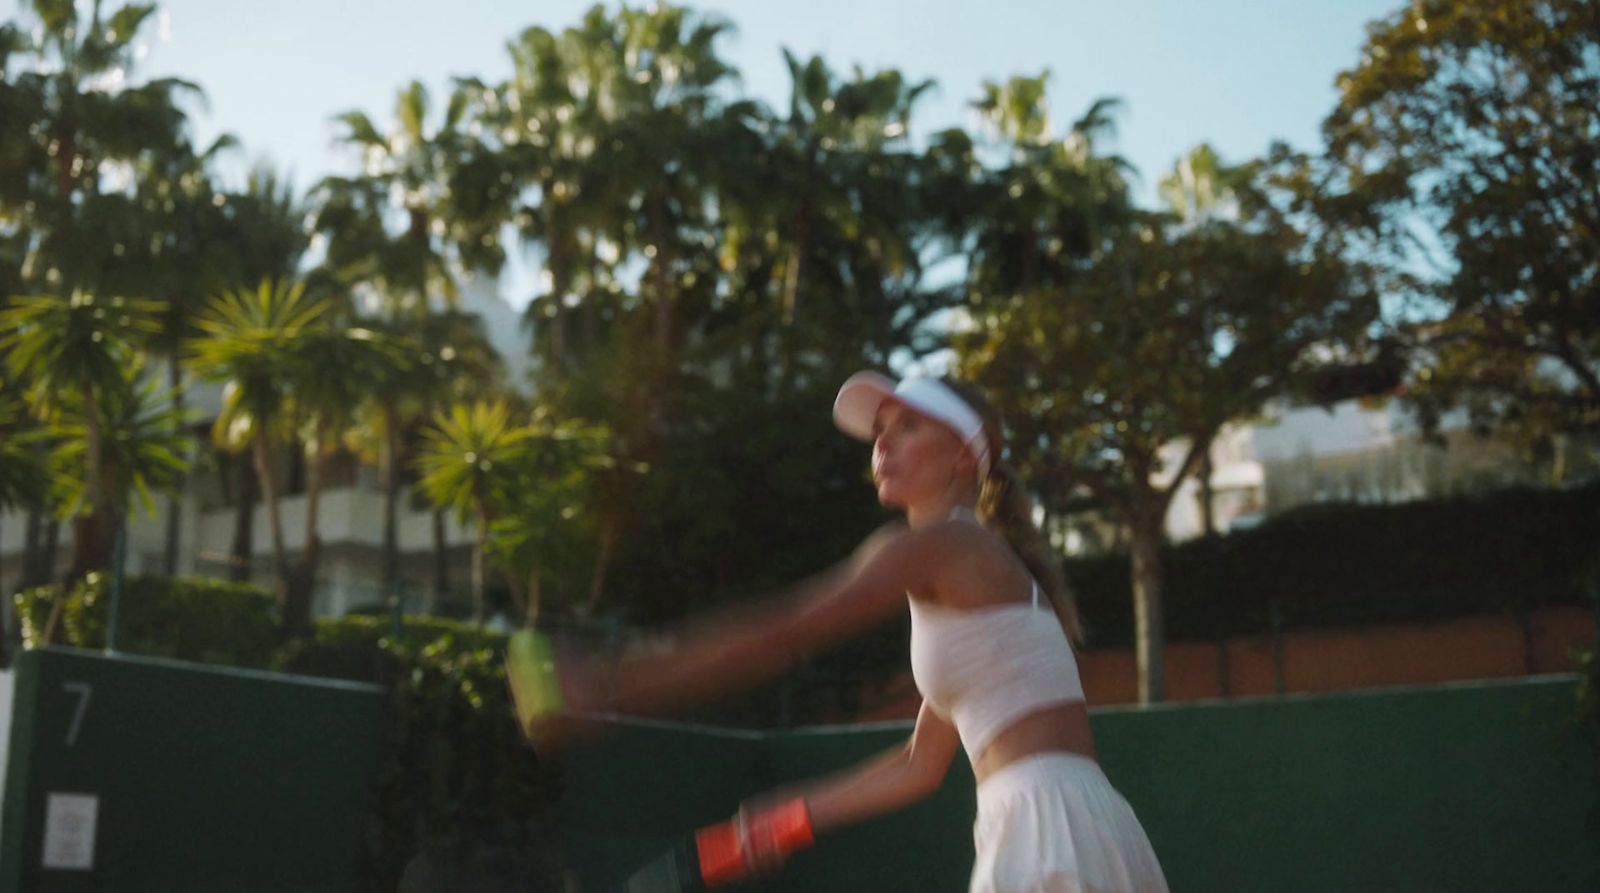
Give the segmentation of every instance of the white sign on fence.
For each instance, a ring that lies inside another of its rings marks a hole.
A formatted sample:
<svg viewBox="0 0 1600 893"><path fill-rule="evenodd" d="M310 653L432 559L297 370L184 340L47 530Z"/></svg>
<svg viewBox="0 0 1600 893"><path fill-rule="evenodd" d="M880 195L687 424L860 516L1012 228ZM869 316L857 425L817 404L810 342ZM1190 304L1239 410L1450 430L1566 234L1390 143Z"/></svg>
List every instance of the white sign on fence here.
<svg viewBox="0 0 1600 893"><path fill-rule="evenodd" d="M93 866L98 806L98 797L94 795L51 792L47 800L42 867L48 869L91 870Z"/></svg>

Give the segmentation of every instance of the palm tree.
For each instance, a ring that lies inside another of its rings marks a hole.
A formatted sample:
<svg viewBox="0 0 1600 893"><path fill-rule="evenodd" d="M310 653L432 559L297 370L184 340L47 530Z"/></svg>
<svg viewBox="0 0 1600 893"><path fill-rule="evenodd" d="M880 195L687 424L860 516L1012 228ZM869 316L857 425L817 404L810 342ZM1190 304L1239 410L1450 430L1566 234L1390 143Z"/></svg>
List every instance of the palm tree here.
<svg viewBox="0 0 1600 893"><path fill-rule="evenodd" d="M1238 219L1239 211L1239 191L1248 185L1249 168L1225 166L1209 144L1200 144L1187 153L1159 183L1159 190L1169 209L1187 228L1201 228L1220 220ZM1216 533L1213 486L1213 464L1211 452L1208 448L1201 453L1195 474L1199 488L1198 499L1201 515L1203 536L1210 538Z"/></svg>
<svg viewBox="0 0 1600 893"><path fill-rule="evenodd" d="M1099 99L1060 135L1053 130L1046 93L1047 72L1035 77L1016 77L1002 84L985 83L983 97L972 105L1009 153L1009 163L981 177L977 205L973 210L972 276L969 287L978 301L1039 288L1060 287L1070 280L1078 263L1102 250L1107 240L1135 218L1128 191L1129 164L1120 157L1103 153L1103 144L1115 134L1116 99Z"/></svg>
<svg viewBox="0 0 1600 893"><path fill-rule="evenodd" d="M502 212L515 223L524 242L542 248L546 274L543 286L527 305L526 317L543 349L545 387L557 384L569 372L569 305L583 286L583 274L595 252L597 233L594 195L584 184L596 147L591 114L582 113L575 69L577 47L569 32L559 37L543 28L529 28L508 44L513 70L510 80L494 88L468 81L478 99L472 111L479 127L495 137L505 169L522 188L507 194ZM583 304L586 326L592 330L594 306Z"/></svg>
<svg viewBox="0 0 1600 893"><path fill-rule="evenodd" d="M370 392L373 382L382 375L390 360L400 352L403 346L363 327L315 328L294 339L289 365L292 376L290 395L306 457L306 515L305 546L288 580L285 601L285 626L293 635L310 631L312 601L321 557L320 502L326 460L354 424L358 408Z"/></svg>
<svg viewBox="0 0 1600 893"><path fill-rule="evenodd" d="M1209 144L1200 144L1189 151L1159 183L1159 190L1169 209L1182 221L1192 226L1199 225L1217 217L1237 216L1237 191L1248 180L1248 169L1224 165Z"/></svg>
<svg viewBox="0 0 1600 893"><path fill-rule="evenodd" d="M0 39L0 65L4 70L3 101L7 123L0 174L0 216L22 220L11 246L21 258L22 293L53 294L65 305L77 294L136 297L156 295L141 250L153 233L150 216L134 195L135 169L151 160L190 155L181 100L201 92L192 84L176 79L160 79L129 86L128 77L137 59L136 45L155 8L147 4L122 4L109 14L100 0L88 4L33 0L24 9L33 26L7 25ZM89 541L74 545L74 574L98 562L110 545ZM77 532L87 537L106 534L108 519L74 522Z"/></svg>
<svg viewBox="0 0 1600 893"><path fill-rule="evenodd" d="M21 509L33 517L45 508L48 488L47 453L40 432L29 417L21 403L8 392L8 382L0 380L0 517L9 509Z"/></svg>
<svg viewBox="0 0 1600 893"><path fill-rule="evenodd" d="M118 519L125 518L135 496L149 516L155 514L153 491L170 491L178 486L189 464L186 457L190 440L184 429L186 421L168 393L162 391L154 379L144 378L141 384L106 395L99 405L103 435L102 458ZM89 501L88 481L75 473L86 466L84 458L93 440L82 423L67 423L50 432L56 443L50 460L60 469L55 477L63 486L63 498L70 511ZM136 369L131 377L140 377Z"/></svg>
<svg viewBox="0 0 1600 893"><path fill-rule="evenodd" d="M126 397L132 386L128 370L136 367L132 338L147 337L159 330L155 319L162 309L160 303L117 298L104 300L79 291L66 301L53 297L20 297L0 317L0 348L11 377L28 382L26 397L38 415L49 422L75 421L82 425L85 440L83 477L86 512L75 517L73 555L66 581L74 583L92 570L105 568L110 562L113 535L119 522L113 482L104 459L107 433L103 425L105 405Z"/></svg>
<svg viewBox="0 0 1600 893"><path fill-rule="evenodd" d="M170 489L187 465L182 457L184 436L174 433L172 404L151 380L132 387L139 373L135 368L128 373L129 387L103 393L98 400L99 418L92 427L105 434L98 447L103 470L99 476L86 474L86 458L96 440L88 435L87 419L73 394L64 394L55 406L56 424L41 426L28 419L17 402L0 389L0 510L17 506L36 513L54 507L78 516L91 501L90 484L99 479L109 499L117 525L126 516L131 495L137 495L149 512L152 508L151 489ZM61 601L57 601L46 627L46 639L52 638L59 622ZM25 568L23 586L33 583L29 569Z"/></svg>
<svg viewBox="0 0 1600 893"><path fill-rule="evenodd" d="M452 265L459 256L494 267L499 263L493 228L455 213L448 185L467 140L459 130L470 100L465 90L454 91L438 128L428 133L429 96L421 82L413 82L397 96L394 129L382 134L367 115L355 110L339 116L343 142L362 151L365 169L358 177L328 177L315 189L322 201L313 227L328 236L327 267L336 279L359 291L364 285L379 301L388 329L427 318L436 300L453 306L459 294ZM381 585L392 597L398 582L399 559L397 514L403 467L404 434L412 421L410 392L415 383L399 368L378 383L378 425L384 435L380 459L384 484L384 508ZM392 235L385 222L397 212L405 226Z"/></svg>
<svg viewBox="0 0 1600 893"><path fill-rule="evenodd" d="M421 418L432 419L442 407L479 398L482 394L499 392L505 383L502 360L483 332L481 321L476 316L456 311L446 311L429 316L414 333L417 347L413 369ZM450 584L444 508L436 508L432 517L434 573L431 601L435 608L449 595Z"/></svg>
<svg viewBox="0 0 1600 893"><path fill-rule="evenodd" d="M45 500L48 477L45 470L44 453L39 444L39 432L31 427L23 407L2 389L4 383L0 381L0 511L9 508L38 508Z"/></svg>
<svg viewBox="0 0 1600 893"><path fill-rule="evenodd" d="M194 365L202 378L224 383L223 405L213 425L213 440L225 450L247 443L267 510L281 620L287 633L298 632L297 606L289 603L292 571L286 551L271 452L273 447L284 442L291 419L291 384L298 379L306 339L325 330L329 304L309 297L303 284L275 283L263 280L255 290L241 289L215 297L195 325L203 335L190 342Z"/></svg>
<svg viewBox="0 0 1600 893"><path fill-rule="evenodd" d="M688 277L697 266L715 269L714 255L708 247L708 184L720 156L712 148L722 86L735 72L716 54L715 43L730 28L724 20L665 4L644 9L621 8L612 18L598 5L560 39L569 92L578 102L566 112L582 122L575 138L592 148L581 182L596 217L594 222L607 241L646 265L640 289L652 316L648 329L663 370L670 370L681 334L680 305L683 291L710 291L709 277Z"/></svg>
<svg viewBox="0 0 1600 893"><path fill-rule="evenodd" d="M207 249L224 280L211 294L242 287L254 287L264 281L283 283L294 279L311 241L306 222L310 212L289 181L264 165L249 172L244 188L219 194L222 203L215 220L218 231ZM238 583L248 579L254 548L254 516L259 486L250 460L233 462L235 521L230 554L229 577ZM248 451L248 443L239 442L223 448L228 452Z"/></svg>
<svg viewBox="0 0 1600 893"><path fill-rule="evenodd" d="M394 129L382 134L365 113L351 110L336 118L343 130L340 141L362 152L363 173L355 178L327 177L315 188L323 200L315 226L328 235L328 267L350 278L373 284L391 316L419 318L429 313L436 297L452 305L459 295L446 236L451 229L447 201L451 166L463 139L458 129L468 107L468 94L458 91L452 96L439 127L432 134L425 129L431 100L422 82L414 81L397 96ZM405 223L400 233L390 235L384 220L393 211L399 211Z"/></svg>
<svg viewBox="0 0 1600 893"><path fill-rule="evenodd" d="M185 378L183 366L186 343L196 334L191 324L207 297L233 283L225 266L227 253L222 247L221 207L227 200L214 185L210 169L221 153L238 145L231 136L224 135L198 154L185 141L174 155L149 154L135 165L137 173L134 199L148 234L136 241L142 278L140 292L163 300L166 308L160 320L161 331L149 344L154 353L167 359L168 389L174 404L173 422L184 424ZM176 575L178 568L182 506L180 481L169 493L166 512L165 574Z"/></svg>
<svg viewBox="0 0 1600 893"><path fill-rule="evenodd" d="M38 26L25 34L21 55L32 57L33 64L8 75L7 81L30 120L15 129L32 141L21 173L25 200L32 203L28 263L35 283L54 282L62 295L78 289L133 294L137 291L106 287L104 277L137 268L121 261L115 227L130 223L129 165L149 156L178 157L185 153L186 117L179 107L180 97L201 92L192 84L176 79L158 79L135 86L123 86L136 60L135 41L156 8L152 5L127 3L108 16L102 14L102 1L94 0L85 19L79 3L35 0L29 6Z"/></svg>
<svg viewBox="0 0 1600 893"><path fill-rule="evenodd" d="M474 526L471 583L475 619L482 623L485 612L486 565L490 525L507 496L504 482L522 445L533 432L513 422L511 407L504 399L492 402L478 401L468 405L456 405L434 416L432 427L424 429L416 465L422 476L420 488L438 507L454 509L461 523Z"/></svg>

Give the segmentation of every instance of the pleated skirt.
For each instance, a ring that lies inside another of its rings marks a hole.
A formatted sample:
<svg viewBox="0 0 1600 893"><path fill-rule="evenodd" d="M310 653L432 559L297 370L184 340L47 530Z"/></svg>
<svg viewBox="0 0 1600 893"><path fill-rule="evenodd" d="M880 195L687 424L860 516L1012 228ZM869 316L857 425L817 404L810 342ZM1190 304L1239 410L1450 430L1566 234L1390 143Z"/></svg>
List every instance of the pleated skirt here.
<svg viewBox="0 0 1600 893"><path fill-rule="evenodd" d="M977 789L977 817L974 827L976 857L969 893L1167 893L1168 889L1158 861L1146 835L1129 804L1111 784L1096 761L1072 754L1040 754L1006 765L985 779Z"/></svg>

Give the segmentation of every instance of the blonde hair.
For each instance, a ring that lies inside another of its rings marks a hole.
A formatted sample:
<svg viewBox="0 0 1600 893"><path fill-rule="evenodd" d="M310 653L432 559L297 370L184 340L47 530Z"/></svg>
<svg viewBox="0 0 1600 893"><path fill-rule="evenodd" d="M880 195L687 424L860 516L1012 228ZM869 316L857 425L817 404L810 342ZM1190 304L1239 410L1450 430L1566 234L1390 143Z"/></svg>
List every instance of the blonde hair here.
<svg viewBox="0 0 1600 893"><path fill-rule="evenodd" d="M1047 539L1034 523L1032 501L1016 471L1003 461L1004 440L998 411L978 390L962 382L945 379L944 383L982 417L991 458L989 474L981 481L977 511L980 520L1003 537L1026 566L1050 600L1065 631L1075 643L1082 644L1082 629L1075 599L1067 584L1061 567Z"/></svg>

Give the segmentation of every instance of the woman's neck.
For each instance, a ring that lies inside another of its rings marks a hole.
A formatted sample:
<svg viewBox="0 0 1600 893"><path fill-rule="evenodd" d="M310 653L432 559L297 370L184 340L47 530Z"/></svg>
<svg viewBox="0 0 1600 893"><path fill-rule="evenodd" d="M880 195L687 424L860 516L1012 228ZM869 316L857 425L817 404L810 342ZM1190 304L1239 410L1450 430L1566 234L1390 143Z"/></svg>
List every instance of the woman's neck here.
<svg viewBox="0 0 1600 893"><path fill-rule="evenodd" d="M908 508L906 515L909 526L914 529L923 526L948 520L957 513L966 513L976 517L976 499L959 497L931 501Z"/></svg>

